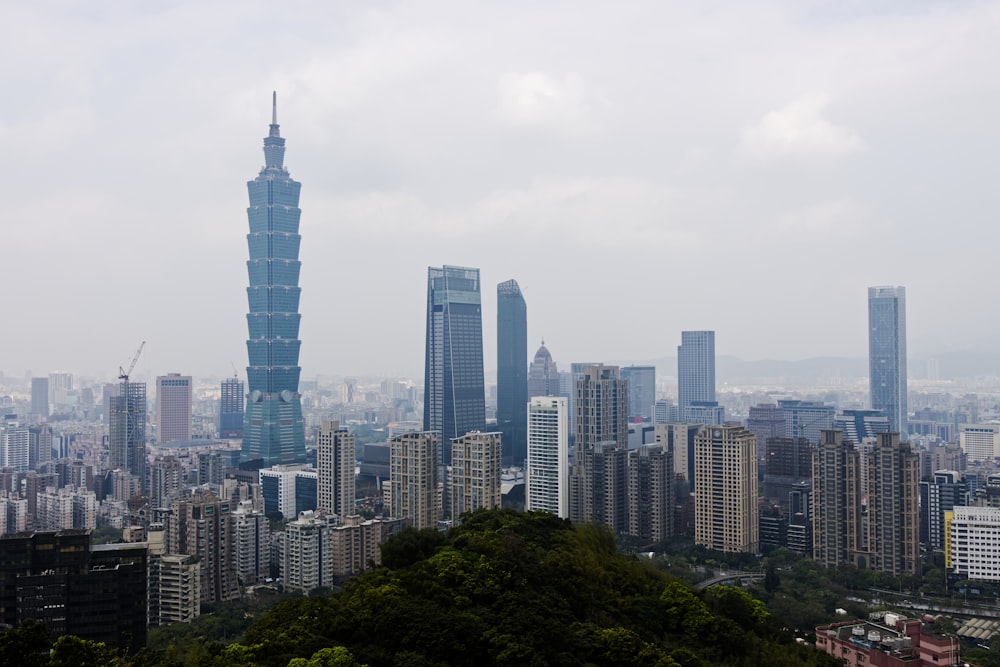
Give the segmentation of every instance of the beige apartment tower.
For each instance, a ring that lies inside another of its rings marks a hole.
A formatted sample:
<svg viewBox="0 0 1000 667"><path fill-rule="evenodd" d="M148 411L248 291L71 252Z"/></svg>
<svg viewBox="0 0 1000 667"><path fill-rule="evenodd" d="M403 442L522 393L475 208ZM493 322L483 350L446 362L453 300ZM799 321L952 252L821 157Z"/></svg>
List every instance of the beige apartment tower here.
<svg viewBox="0 0 1000 667"><path fill-rule="evenodd" d="M436 431L408 432L390 439L390 497L392 517L408 519L409 525L417 529L435 528L441 517L441 493L438 482L438 462L439 435Z"/></svg>
<svg viewBox="0 0 1000 667"><path fill-rule="evenodd" d="M919 458L908 443L900 443L898 432L878 433L878 441L871 451L867 468L868 481L867 528L869 560L868 567L894 575L906 574L917 575L921 572L919 537Z"/></svg>
<svg viewBox="0 0 1000 667"><path fill-rule="evenodd" d="M824 567L833 568L843 564L855 564L862 541L861 532L861 466L860 455L851 441L844 440L842 431L825 429L820 431L820 440L812 459L813 557L816 563Z"/></svg>
<svg viewBox="0 0 1000 667"><path fill-rule="evenodd" d="M324 420L317 434L317 511L333 512L342 522L345 517L356 513L355 506L355 436L339 426L338 421Z"/></svg>
<svg viewBox="0 0 1000 667"><path fill-rule="evenodd" d="M157 442L162 443L191 440L192 435L192 376L182 376L177 373L171 373L166 376L158 376L156 380L157 422Z"/></svg>
<svg viewBox="0 0 1000 667"><path fill-rule="evenodd" d="M695 437L694 450L695 485L695 543L720 551L756 553L759 549L758 496L758 465L756 436L740 425L704 426Z"/></svg>
<svg viewBox="0 0 1000 667"><path fill-rule="evenodd" d="M489 509L501 507L502 437L500 432L483 433L475 431L451 440L451 487L450 491L451 517L456 525L460 522L463 514L484 508Z"/></svg>

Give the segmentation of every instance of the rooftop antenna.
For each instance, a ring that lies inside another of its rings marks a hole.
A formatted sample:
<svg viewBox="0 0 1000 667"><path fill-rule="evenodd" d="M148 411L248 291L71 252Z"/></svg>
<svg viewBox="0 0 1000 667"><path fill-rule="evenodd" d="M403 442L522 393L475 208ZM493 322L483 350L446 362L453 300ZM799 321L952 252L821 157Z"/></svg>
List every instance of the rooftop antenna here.
<svg viewBox="0 0 1000 667"><path fill-rule="evenodd" d="M273 91L272 104L272 125L277 125L277 114L276 107L277 109L276 96L276 91Z"/></svg>

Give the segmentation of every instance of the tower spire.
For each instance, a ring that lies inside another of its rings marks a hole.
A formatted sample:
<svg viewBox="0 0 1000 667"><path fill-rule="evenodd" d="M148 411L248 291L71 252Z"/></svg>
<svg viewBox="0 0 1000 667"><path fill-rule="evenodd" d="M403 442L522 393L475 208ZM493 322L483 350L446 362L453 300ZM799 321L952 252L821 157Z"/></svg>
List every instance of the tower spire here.
<svg viewBox="0 0 1000 667"><path fill-rule="evenodd" d="M271 125L277 125L277 108L276 95L276 91L273 91L272 96L272 120Z"/></svg>

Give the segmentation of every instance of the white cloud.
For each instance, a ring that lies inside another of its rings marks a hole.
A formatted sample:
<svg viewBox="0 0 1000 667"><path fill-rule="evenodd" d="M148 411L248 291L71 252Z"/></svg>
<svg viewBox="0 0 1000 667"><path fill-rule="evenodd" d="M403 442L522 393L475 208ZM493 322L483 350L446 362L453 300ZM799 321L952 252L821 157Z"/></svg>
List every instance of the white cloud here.
<svg viewBox="0 0 1000 667"><path fill-rule="evenodd" d="M772 224L774 230L783 234L798 234L815 239L846 238L870 234L882 227L869 207L853 198L844 197L825 201L787 213L776 218Z"/></svg>
<svg viewBox="0 0 1000 667"><path fill-rule="evenodd" d="M786 160L823 160L836 159L867 151L865 143L853 129L835 125L822 115L830 99L824 95L813 95L803 97L781 109L768 112L755 124L743 129L738 150L739 155L755 161L767 162Z"/></svg>
<svg viewBox="0 0 1000 667"><path fill-rule="evenodd" d="M560 81L543 72L528 72L524 73L506 72L500 78L498 84L498 114L504 121L517 126L536 126L568 133L580 133L589 131L595 127L598 111L607 105L601 96L591 91L583 77L575 72L569 72Z"/></svg>

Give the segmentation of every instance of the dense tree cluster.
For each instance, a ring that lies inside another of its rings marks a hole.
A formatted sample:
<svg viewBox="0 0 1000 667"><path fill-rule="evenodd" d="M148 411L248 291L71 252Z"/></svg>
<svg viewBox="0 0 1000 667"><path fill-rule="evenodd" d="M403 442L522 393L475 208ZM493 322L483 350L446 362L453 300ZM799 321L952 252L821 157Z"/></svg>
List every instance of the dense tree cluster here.
<svg viewBox="0 0 1000 667"><path fill-rule="evenodd" d="M763 605L740 589L722 586L699 591L642 561L620 553L610 532L598 526L575 526L548 514L496 510L478 512L447 533L408 530L386 543L382 567L362 575L333 596L292 599L279 605L256 621L237 643L187 657L184 664L218 666L241 665L371 667L398 665L413 667L456 665L565 665L683 667L703 665L836 665L831 657L795 643L773 623ZM136 655L133 665L181 665L169 650Z"/></svg>

